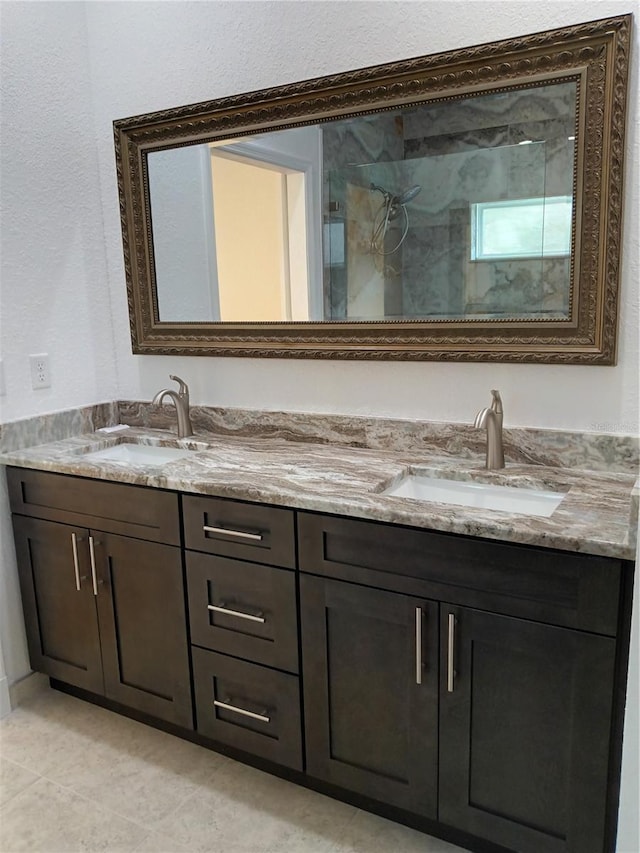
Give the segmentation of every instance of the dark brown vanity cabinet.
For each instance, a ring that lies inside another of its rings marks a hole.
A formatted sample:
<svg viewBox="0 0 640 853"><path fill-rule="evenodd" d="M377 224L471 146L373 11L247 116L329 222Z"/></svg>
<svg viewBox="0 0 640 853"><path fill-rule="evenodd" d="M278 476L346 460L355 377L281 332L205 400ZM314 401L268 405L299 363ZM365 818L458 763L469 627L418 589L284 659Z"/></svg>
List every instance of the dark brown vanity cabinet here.
<svg viewBox="0 0 640 853"><path fill-rule="evenodd" d="M308 773L316 777L520 853L601 853L609 848L608 780L615 750L614 702L621 561L512 546L366 522L300 513L299 524L302 650Z"/></svg>
<svg viewBox="0 0 640 853"><path fill-rule="evenodd" d="M104 693L101 652L95 601L88 566L88 538L86 530L43 520L14 515L13 525L26 629L31 665L34 670L96 693ZM74 546L78 556L78 571L74 565Z"/></svg>
<svg viewBox="0 0 640 853"><path fill-rule="evenodd" d="M523 853L602 853L605 827L616 642L614 638L449 605L441 604L441 651L439 821Z"/></svg>
<svg viewBox="0 0 640 853"><path fill-rule="evenodd" d="M209 738L298 771L303 769L299 668L297 599L295 565L294 513L288 510L214 498L187 495L183 499L187 575L197 732Z"/></svg>
<svg viewBox="0 0 640 853"><path fill-rule="evenodd" d="M301 615L307 755L307 771L313 776L380 801L434 819L437 814L438 693L438 606L433 602L327 579L303 575L301 579Z"/></svg>
<svg viewBox="0 0 640 853"><path fill-rule="evenodd" d="M268 506L15 468L7 469L31 666L57 679L197 733L214 747L224 745L295 771L297 779L471 847L525 853L613 853L632 566L623 561ZM181 503L185 551L179 548Z"/></svg>
<svg viewBox="0 0 640 853"><path fill-rule="evenodd" d="M104 696L131 708L190 729L193 725L184 594L177 495L147 489L22 469L7 469L27 637L32 667L57 679Z"/></svg>

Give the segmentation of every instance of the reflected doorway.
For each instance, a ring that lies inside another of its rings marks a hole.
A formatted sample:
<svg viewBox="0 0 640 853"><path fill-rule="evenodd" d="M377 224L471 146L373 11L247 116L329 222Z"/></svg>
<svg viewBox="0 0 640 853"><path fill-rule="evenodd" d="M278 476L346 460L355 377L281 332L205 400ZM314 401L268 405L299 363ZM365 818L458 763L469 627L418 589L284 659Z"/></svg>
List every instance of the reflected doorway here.
<svg viewBox="0 0 640 853"><path fill-rule="evenodd" d="M219 315L222 322L308 321L310 316L306 233L305 176L303 171L229 152L211 146L211 173L213 193L213 219L215 237Z"/></svg>

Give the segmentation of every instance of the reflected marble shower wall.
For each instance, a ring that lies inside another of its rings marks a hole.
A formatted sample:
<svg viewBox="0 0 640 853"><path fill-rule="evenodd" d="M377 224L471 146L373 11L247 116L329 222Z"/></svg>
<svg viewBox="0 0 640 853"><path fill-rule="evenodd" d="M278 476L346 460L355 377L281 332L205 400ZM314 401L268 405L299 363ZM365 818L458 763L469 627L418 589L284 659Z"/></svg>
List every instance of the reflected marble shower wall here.
<svg viewBox="0 0 640 853"><path fill-rule="evenodd" d="M406 159L415 163L411 178L427 188L416 201L417 212L405 245L403 277L404 311L406 316L473 316L542 315L549 318L567 316L570 270L570 257L542 257L476 261L471 258L471 205L480 202L573 195L576 83L567 83L490 95L422 107L404 117ZM431 202L427 195L433 189Z"/></svg>
<svg viewBox="0 0 640 853"><path fill-rule="evenodd" d="M330 124L324 129L325 216L343 225L345 246L343 263L325 266L326 316L336 319L389 317L432 318L530 316L565 317L569 310L570 256L528 256L477 257L474 253L473 217L474 204L573 196L576 83L570 82L421 106L410 110ZM408 230L402 241L403 215L389 221L382 245L372 244L384 195L370 189L372 182L395 195L414 185L422 189L406 206Z"/></svg>
<svg viewBox="0 0 640 853"><path fill-rule="evenodd" d="M562 305L555 307L545 292L545 282L557 282L557 287L550 286L551 294L563 295L567 259L520 258L512 260L478 261L472 257L472 205L479 203L491 203L508 199L541 198L546 194L545 164L546 160L546 143L534 142L527 145L507 145L418 158L405 161L405 181L425 187L411 207L411 225L403 249L403 311L405 316L454 318L462 315L523 314L562 310ZM547 273L556 265L560 273L551 279Z"/></svg>
<svg viewBox="0 0 640 853"><path fill-rule="evenodd" d="M367 166L385 164L380 182L392 179L397 164L404 160L404 147L403 116L394 112L329 123L323 126L323 216L325 223L333 226L331 231L325 230L325 240L330 233L334 239L345 241L344 252L325 248L325 259L338 258L334 263L325 263L324 271L325 317L333 319L363 319L384 316L385 273L370 250L374 215L380 200L380 195L370 190L371 179ZM344 263L339 261L344 254Z"/></svg>
<svg viewBox="0 0 640 853"><path fill-rule="evenodd" d="M399 161L346 168L337 173L344 187L346 240L345 317L354 320L373 320L383 317L402 316L403 297L402 292L403 280L402 245L396 248L402 242L404 221L399 215L388 219L386 215L388 202L380 191L371 189L371 183L385 188L400 188L404 179L399 173L403 164Z"/></svg>

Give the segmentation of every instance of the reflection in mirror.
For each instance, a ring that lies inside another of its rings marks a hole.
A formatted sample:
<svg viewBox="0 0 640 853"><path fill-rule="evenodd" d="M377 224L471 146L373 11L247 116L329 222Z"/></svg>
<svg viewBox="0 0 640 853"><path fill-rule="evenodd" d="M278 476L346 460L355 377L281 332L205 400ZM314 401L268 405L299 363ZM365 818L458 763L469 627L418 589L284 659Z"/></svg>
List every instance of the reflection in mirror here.
<svg viewBox="0 0 640 853"><path fill-rule="evenodd" d="M326 278L330 319L408 318L412 319L567 318L569 310L571 234L577 87L573 81L486 95L327 125L323 134L324 166L332 225L342 222L346 235L346 262L332 265ZM377 139L378 147L373 157L369 142Z"/></svg>
<svg viewBox="0 0 640 853"><path fill-rule="evenodd" d="M160 321L261 322L275 321L408 319L483 320L494 318L568 319L570 312L572 226L577 85L573 80L482 95L258 135L242 141L201 144L148 153L148 167L155 267Z"/></svg>
<svg viewBox="0 0 640 853"><path fill-rule="evenodd" d="M138 354L520 362L605 365L615 363L622 226L626 105L632 15L626 15L326 76L116 120L114 134L132 348Z"/></svg>
<svg viewBox="0 0 640 853"><path fill-rule="evenodd" d="M148 173L159 321L259 322L319 319L322 313L321 219L320 204L321 170L320 135L317 128L298 128L234 142L200 144L152 152L148 156Z"/></svg>

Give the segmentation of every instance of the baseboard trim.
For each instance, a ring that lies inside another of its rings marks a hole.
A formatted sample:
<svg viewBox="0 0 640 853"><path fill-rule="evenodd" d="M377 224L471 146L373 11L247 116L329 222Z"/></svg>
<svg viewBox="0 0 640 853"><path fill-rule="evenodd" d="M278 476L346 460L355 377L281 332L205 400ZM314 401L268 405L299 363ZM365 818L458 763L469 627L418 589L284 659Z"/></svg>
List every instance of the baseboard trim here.
<svg viewBox="0 0 640 853"><path fill-rule="evenodd" d="M41 673L33 672L9 686L8 690L10 702L10 710L14 709L44 690L49 688L49 680L47 676Z"/></svg>
<svg viewBox="0 0 640 853"><path fill-rule="evenodd" d="M10 697L9 686L7 677L5 676L0 679L0 719L9 714L12 708Z"/></svg>

